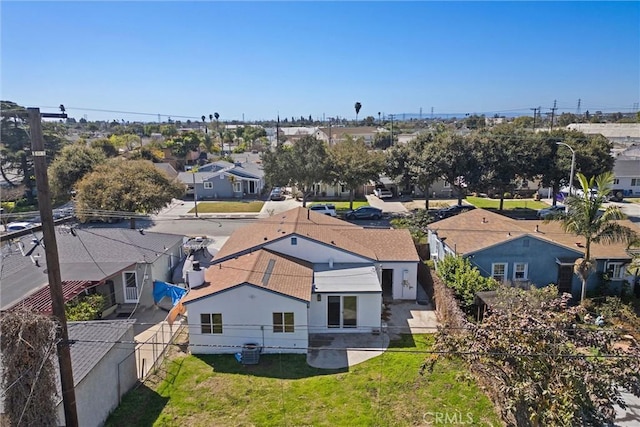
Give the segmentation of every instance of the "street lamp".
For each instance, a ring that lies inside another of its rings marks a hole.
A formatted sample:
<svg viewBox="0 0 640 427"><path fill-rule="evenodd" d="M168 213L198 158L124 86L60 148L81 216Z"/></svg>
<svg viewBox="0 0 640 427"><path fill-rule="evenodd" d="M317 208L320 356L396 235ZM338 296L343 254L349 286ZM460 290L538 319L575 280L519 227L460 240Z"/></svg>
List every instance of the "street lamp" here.
<svg viewBox="0 0 640 427"><path fill-rule="evenodd" d="M566 143L562 142L556 142L557 146L558 145L566 146L572 153L571 168L569 184L569 195L572 195L572 186L574 173L575 165L575 152L573 148Z"/></svg>

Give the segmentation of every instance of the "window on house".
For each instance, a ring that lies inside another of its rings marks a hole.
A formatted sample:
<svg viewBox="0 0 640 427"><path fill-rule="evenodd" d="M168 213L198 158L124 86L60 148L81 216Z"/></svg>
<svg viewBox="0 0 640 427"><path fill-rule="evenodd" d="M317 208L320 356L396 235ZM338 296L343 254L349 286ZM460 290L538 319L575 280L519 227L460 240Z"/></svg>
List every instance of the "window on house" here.
<svg viewBox="0 0 640 427"><path fill-rule="evenodd" d="M283 313L277 312L273 314L273 333L294 333L294 312L285 312Z"/></svg>
<svg viewBox="0 0 640 427"><path fill-rule="evenodd" d="M291 245L297 245L297 237L291 237Z"/></svg>
<svg viewBox="0 0 640 427"><path fill-rule="evenodd" d="M502 283L505 281L507 273L507 264L505 263L493 263L492 266L492 278L497 281L497 282Z"/></svg>
<svg viewBox="0 0 640 427"><path fill-rule="evenodd" d="M619 185L619 183L620 183L618 178L614 178L613 183L613 185Z"/></svg>
<svg viewBox="0 0 640 427"><path fill-rule="evenodd" d="M340 187L340 192L343 193L347 193L349 190L345 184L341 184Z"/></svg>
<svg viewBox="0 0 640 427"><path fill-rule="evenodd" d="M242 192L242 182L240 181L235 181L237 182L233 182L233 191L237 193Z"/></svg>
<svg viewBox="0 0 640 427"><path fill-rule="evenodd" d="M513 279L516 280L527 280L528 278L528 264L526 263L514 263L514 268Z"/></svg>
<svg viewBox="0 0 640 427"><path fill-rule="evenodd" d="M640 178L632 178L631 181L631 186L640 186Z"/></svg>
<svg viewBox="0 0 640 427"><path fill-rule="evenodd" d="M451 186L451 185L448 181L444 181L443 186L443 188L450 188Z"/></svg>
<svg viewBox="0 0 640 427"><path fill-rule="evenodd" d="M625 274L625 269L622 262L608 262L606 267L607 275L608 275L610 279L623 279Z"/></svg>
<svg viewBox="0 0 640 427"><path fill-rule="evenodd" d="M201 320L201 334L223 334L222 321L222 313L215 313L211 314L207 313L200 314Z"/></svg>
<svg viewBox="0 0 640 427"><path fill-rule="evenodd" d="M213 189L213 183L211 182L204 182L203 185L204 185L204 189Z"/></svg>

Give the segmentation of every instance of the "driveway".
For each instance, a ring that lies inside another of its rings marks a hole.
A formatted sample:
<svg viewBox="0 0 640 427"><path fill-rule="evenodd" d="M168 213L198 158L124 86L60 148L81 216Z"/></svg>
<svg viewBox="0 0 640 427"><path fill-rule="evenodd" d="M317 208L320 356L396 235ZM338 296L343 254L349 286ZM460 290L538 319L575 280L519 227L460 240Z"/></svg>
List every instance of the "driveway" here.
<svg viewBox="0 0 640 427"><path fill-rule="evenodd" d="M275 201L267 200L263 206L257 218L266 218L274 215L297 207L302 206L302 202L300 202L288 195L285 200L281 201Z"/></svg>
<svg viewBox="0 0 640 427"><path fill-rule="evenodd" d="M381 209L385 213L404 213L408 212L406 208L399 200L393 199L380 199L373 195L367 195L366 197L369 204L374 207Z"/></svg>

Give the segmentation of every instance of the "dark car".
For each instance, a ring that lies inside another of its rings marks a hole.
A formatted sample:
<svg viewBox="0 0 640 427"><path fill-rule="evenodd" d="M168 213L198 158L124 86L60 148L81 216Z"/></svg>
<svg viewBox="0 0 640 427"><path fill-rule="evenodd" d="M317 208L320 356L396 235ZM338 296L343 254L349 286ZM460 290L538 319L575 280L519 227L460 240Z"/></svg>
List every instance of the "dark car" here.
<svg viewBox="0 0 640 427"><path fill-rule="evenodd" d="M345 215L345 219L380 219L382 216L382 210L374 207L368 206L363 206L351 211L348 211Z"/></svg>
<svg viewBox="0 0 640 427"><path fill-rule="evenodd" d="M269 199L273 201L281 201L286 199L285 195L281 188L276 187L272 190L270 194Z"/></svg>
<svg viewBox="0 0 640 427"><path fill-rule="evenodd" d="M436 216L438 219L442 219L450 217L458 214L464 212L475 209L475 206L471 205L455 205L445 208L441 209L436 212Z"/></svg>

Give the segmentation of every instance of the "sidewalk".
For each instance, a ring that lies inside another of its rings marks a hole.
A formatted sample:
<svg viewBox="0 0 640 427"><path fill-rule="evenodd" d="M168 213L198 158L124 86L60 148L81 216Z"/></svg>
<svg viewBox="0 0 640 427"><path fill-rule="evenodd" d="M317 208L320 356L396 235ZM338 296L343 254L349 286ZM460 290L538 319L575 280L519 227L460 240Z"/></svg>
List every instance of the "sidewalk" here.
<svg viewBox="0 0 640 427"><path fill-rule="evenodd" d="M195 212L189 212L194 208L195 204L193 201L174 199L169 206L160 211L157 215L151 215L151 219L192 219L196 218ZM197 217L200 218L227 219L257 219L265 209L267 202L265 204L260 212L240 213L199 213Z"/></svg>

